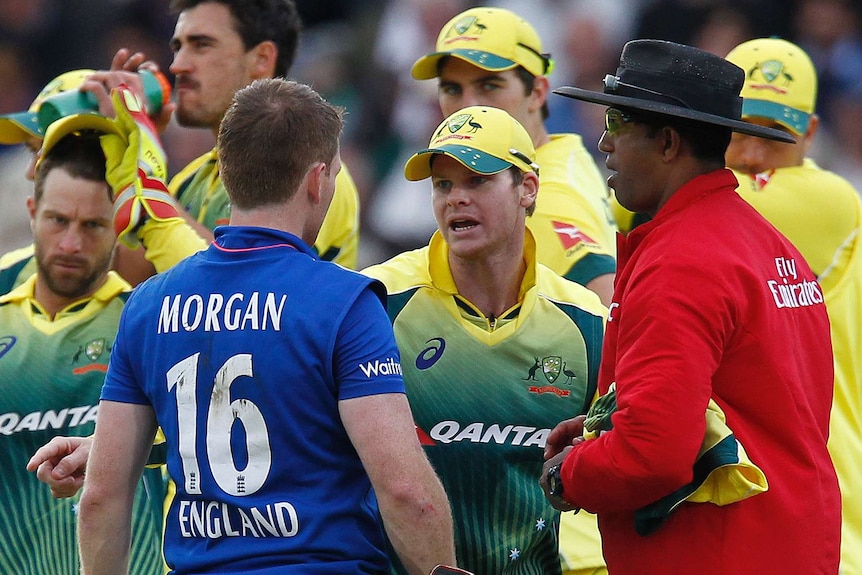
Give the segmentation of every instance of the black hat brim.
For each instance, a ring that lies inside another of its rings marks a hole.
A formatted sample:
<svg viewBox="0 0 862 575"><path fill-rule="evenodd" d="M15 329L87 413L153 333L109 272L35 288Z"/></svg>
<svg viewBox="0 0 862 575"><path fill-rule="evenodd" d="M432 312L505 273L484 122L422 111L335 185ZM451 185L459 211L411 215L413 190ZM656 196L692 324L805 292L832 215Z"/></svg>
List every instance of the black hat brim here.
<svg viewBox="0 0 862 575"><path fill-rule="evenodd" d="M731 119L675 105L626 96L610 94L573 87L564 86L553 90L554 94L588 102L639 110L711 124L730 128L732 131L744 134L787 143L795 143L793 136L781 130L765 127L739 120Z"/></svg>

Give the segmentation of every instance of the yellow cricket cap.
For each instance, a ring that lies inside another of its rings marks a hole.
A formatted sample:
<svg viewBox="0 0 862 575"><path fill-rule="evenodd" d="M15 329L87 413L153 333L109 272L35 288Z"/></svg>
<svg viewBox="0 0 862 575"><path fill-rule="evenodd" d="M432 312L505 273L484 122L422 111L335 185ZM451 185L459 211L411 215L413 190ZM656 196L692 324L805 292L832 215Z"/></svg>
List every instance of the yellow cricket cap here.
<svg viewBox="0 0 862 575"><path fill-rule="evenodd" d="M522 18L507 9L481 7L467 10L455 16L442 29L437 39L435 52L424 56L415 62L412 68L412 76L419 81L438 77L438 63L441 58L450 56L459 58L482 69L490 71L505 71L520 65L535 76L549 74L553 68L553 61L548 54L542 52L541 40L533 27Z"/></svg>
<svg viewBox="0 0 862 575"><path fill-rule="evenodd" d="M51 80L40 92L32 103L27 111L8 114L0 116L0 144L19 144L31 137L42 138L44 135L39 125L38 112L41 104L45 99L60 93L75 89L81 86L86 78L95 71L91 69L80 69L66 72Z"/></svg>
<svg viewBox="0 0 862 575"><path fill-rule="evenodd" d="M52 148L65 137L73 133L92 132L100 134L122 134L113 120L94 112L88 112L66 116L53 122L49 125L44 135L37 165L47 156Z"/></svg>
<svg viewBox="0 0 862 575"><path fill-rule="evenodd" d="M734 48L725 58L743 69L747 76L740 94L743 98L742 118L759 117L772 119L796 134L802 134L806 131L810 115L814 113L817 94L817 74L812 61L804 51L793 43L777 38L762 38L745 42Z"/></svg>
<svg viewBox="0 0 862 575"><path fill-rule="evenodd" d="M520 123L503 110L485 106L473 106L459 110L444 120L436 129L428 147L415 153L406 163L404 173L407 180L416 181L431 177L431 157L436 154L447 155L478 174L491 175L515 166L524 172L538 172L539 167L535 162L536 153L530 136Z"/></svg>

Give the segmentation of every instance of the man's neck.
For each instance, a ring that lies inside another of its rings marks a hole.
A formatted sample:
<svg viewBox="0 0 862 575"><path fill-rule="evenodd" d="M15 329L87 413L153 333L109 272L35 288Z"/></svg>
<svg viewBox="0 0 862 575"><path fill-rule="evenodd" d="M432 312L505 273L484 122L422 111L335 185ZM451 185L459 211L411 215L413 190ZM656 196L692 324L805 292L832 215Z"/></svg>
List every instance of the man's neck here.
<svg viewBox="0 0 862 575"><path fill-rule="evenodd" d="M550 142L550 136L539 113L535 118L531 118L531 120L526 128L536 149Z"/></svg>
<svg viewBox="0 0 862 575"><path fill-rule="evenodd" d="M74 296L66 296L58 294L49 288L44 282L40 276L37 277L34 289L34 299L44 311L49 318L53 321L57 313L58 313L75 303L87 299L97 292L104 284L107 278L107 273L94 283L93 286L84 293Z"/></svg>
<svg viewBox="0 0 862 575"><path fill-rule="evenodd" d="M310 245L314 244L314 239L309 236L316 235L316 231L312 235L308 228L308 219L306 214L290 204L270 205L259 208L246 210L233 208L231 212L230 225L235 226L249 226L273 229L286 232L297 236Z"/></svg>
<svg viewBox="0 0 862 575"><path fill-rule="evenodd" d="M479 309L486 317L493 318L501 316L518 302L520 289L526 269L522 249L520 256L505 255L501 257L481 260L463 260L450 254L450 268L459 294Z"/></svg>

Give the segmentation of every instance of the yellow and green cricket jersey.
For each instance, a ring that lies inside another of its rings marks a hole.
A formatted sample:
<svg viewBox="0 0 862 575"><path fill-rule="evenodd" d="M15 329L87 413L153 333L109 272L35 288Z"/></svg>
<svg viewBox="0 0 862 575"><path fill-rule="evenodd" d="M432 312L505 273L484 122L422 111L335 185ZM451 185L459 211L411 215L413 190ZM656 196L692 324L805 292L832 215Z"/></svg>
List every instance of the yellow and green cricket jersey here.
<svg viewBox="0 0 862 575"><path fill-rule="evenodd" d="M535 213L527 219L527 226L535 238L539 262L550 268L558 274L583 285L598 276L615 272L616 228L609 206L610 194L606 184L593 159L584 146L580 137L573 134L554 134L550 141L536 149L536 161L540 167L540 183Z"/></svg>
<svg viewBox="0 0 862 575"><path fill-rule="evenodd" d="M230 217L230 202L219 175L217 149L213 149L191 162L171 180L169 189L183 207L200 223L211 230L220 225L227 225ZM342 163L342 168L337 176L334 196L313 248L323 260L332 261L350 269L355 269L358 257L359 227L359 204L358 191L346 167Z"/></svg>
<svg viewBox="0 0 862 575"><path fill-rule="evenodd" d="M754 177L735 172L739 182L738 193L790 240L802 254L815 274L823 290L830 321L835 371L835 380L828 446L838 477L842 496L842 512L841 573L862 573L862 476L858 471L862 453L862 324L862 202L851 184L836 174L819 168L814 161L807 158L801 166L782 168Z"/></svg>
<svg viewBox="0 0 862 575"><path fill-rule="evenodd" d="M56 436L87 436L93 434L100 394L121 311L131 287L112 271L105 284L92 296L69 306L50 319L34 299L35 275L0 298L0 450L3 455L2 503L0 510L0 573L20 575L71 575L79 572L76 526L77 498L54 499L48 488L24 467L35 450ZM162 506L166 486L159 469L146 470L136 493L131 554L131 573L137 575L157 575L163 571L161 554Z"/></svg>
<svg viewBox="0 0 862 575"><path fill-rule="evenodd" d="M426 248L408 252L363 272L384 282L389 295L388 309L401 355L403 374L419 437L446 490L452 505L459 565L475 573L547 574L560 573L557 533L560 514L549 505L539 485L545 441L551 429L561 420L585 413L595 394L606 311L595 294L536 263L535 243L528 231L525 249L527 268L517 304L499 319L487 318L458 292L448 264L448 246L437 231Z"/></svg>
<svg viewBox="0 0 862 575"><path fill-rule="evenodd" d="M34 253L34 247L32 244L28 246L8 252L0 258L0 295L6 294L14 288L20 285L37 271L36 261L33 257Z"/></svg>

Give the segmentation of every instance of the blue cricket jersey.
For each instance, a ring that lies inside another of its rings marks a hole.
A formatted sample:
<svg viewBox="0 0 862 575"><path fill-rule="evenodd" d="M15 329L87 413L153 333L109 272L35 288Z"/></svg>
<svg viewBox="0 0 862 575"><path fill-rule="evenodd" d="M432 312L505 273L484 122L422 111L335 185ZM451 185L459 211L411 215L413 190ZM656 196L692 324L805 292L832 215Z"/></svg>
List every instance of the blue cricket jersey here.
<svg viewBox="0 0 862 575"><path fill-rule="evenodd" d="M383 573L388 571L384 534L371 484L339 418L338 401L369 395L404 392L399 355L385 310L385 289L375 281L317 258L308 246L293 235L269 229L245 227L219 227L211 247L141 285L130 298L123 313L101 399L152 405L168 442L168 469L177 489L166 517L165 554L168 565L178 573Z"/></svg>

